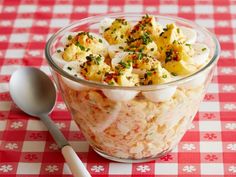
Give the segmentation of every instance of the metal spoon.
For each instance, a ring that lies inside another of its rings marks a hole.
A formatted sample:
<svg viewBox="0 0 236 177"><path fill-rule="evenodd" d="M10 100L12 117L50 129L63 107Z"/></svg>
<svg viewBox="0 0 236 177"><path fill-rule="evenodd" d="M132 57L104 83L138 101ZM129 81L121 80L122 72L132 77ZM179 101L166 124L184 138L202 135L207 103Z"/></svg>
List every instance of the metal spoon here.
<svg viewBox="0 0 236 177"><path fill-rule="evenodd" d="M63 155L72 173L76 177L91 177L91 176L81 161L67 141L64 136L53 122L48 115L52 110L55 104L56 100L56 91L54 85L47 75L38 69L34 68L26 67L28 68L22 68L13 73L10 80L10 93L12 98L18 107L26 113L32 116L40 118L45 125L46 126L56 142L61 149Z"/></svg>

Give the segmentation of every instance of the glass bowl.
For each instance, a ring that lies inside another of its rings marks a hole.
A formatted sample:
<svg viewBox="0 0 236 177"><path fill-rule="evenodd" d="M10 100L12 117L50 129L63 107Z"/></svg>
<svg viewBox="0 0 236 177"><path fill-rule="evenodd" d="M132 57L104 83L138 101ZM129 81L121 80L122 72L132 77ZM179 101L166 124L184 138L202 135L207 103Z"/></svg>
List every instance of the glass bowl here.
<svg viewBox="0 0 236 177"><path fill-rule="evenodd" d="M61 38L70 32L87 31L97 33L99 32L99 22L106 17L115 18L125 18L131 22L137 22L145 14L135 14L122 13L118 14L109 14L82 19L70 25L63 28L57 32L48 40L45 51L46 56L52 75L74 120L93 149L99 154L108 159L120 162L136 162L149 161L164 155L175 147L179 142L189 127L198 110L199 105L205 94L208 85L212 78L220 52L220 47L216 37L204 28L190 21L184 19L173 17L154 15L157 21L163 25L170 23L191 28L197 31L197 42L207 44L210 50L209 62L202 68L195 73L189 76L167 83L156 85L126 87L106 85L81 79L68 74L54 61L53 54L57 51L58 47L62 47ZM173 92L173 96L167 101L154 102L152 98L161 97L167 90ZM115 96L124 98L124 101L115 101L109 98L109 93Z"/></svg>

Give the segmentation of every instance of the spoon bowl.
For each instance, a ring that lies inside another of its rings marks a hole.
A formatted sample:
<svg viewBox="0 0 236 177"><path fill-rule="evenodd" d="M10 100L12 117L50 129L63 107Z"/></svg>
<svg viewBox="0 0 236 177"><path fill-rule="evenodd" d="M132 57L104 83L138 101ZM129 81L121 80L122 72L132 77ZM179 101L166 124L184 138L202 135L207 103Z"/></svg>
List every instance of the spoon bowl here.
<svg viewBox="0 0 236 177"><path fill-rule="evenodd" d="M22 68L22 69L15 71L10 80L10 93L13 99L19 108L28 114L34 116L38 116L42 114L47 114L51 112L55 104L56 100L56 90L54 85L47 75L39 70L34 68Z"/></svg>

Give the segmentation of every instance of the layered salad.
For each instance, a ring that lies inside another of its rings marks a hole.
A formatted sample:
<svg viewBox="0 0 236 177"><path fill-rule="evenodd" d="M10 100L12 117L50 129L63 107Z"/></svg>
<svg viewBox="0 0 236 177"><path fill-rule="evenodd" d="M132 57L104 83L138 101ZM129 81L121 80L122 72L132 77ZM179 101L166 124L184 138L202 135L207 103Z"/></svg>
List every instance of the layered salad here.
<svg viewBox="0 0 236 177"><path fill-rule="evenodd" d="M53 55L53 60L69 74L75 77L102 85L107 85L114 86L114 89L105 87L91 87L74 81L62 76L58 80L65 101L74 119L89 142L96 151L105 156L120 159L140 160L153 158L161 155L170 150L179 142L195 115L202 97L203 97L207 80L208 72L201 73L193 79L178 85L174 84L170 84L162 88L158 87L189 76L198 71L209 62L209 55L210 51L208 45L201 43L197 43L197 32L190 28L177 25L173 23L163 25L158 23L158 20L154 16L146 15L134 23L122 18L111 19L107 17L100 22L99 32L95 33L87 31L82 31L70 32L61 38L61 45ZM144 85L150 89L136 89L143 88ZM128 87L133 89L125 89Z"/></svg>

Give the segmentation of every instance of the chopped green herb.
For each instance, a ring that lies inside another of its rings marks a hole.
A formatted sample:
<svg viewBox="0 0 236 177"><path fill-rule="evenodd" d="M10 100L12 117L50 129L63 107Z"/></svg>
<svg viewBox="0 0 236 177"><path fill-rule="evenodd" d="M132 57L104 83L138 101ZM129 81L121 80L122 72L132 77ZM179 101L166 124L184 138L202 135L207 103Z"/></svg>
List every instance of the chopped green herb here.
<svg viewBox="0 0 236 177"><path fill-rule="evenodd" d="M163 28L163 31L168 31L168 28Z"/></svg>
<svg viewBox="0 0 236 177"><path fill-rule="evenodd" d="M102 39L99 39L99 42L102 43L103 42Z"/></svg>
<svg viewBox="0 0 236 177"><path fill-rule="evenodd" d="M143 47L139 49L139 52L143 52L144 51L144 47Z"/></svg>
<svg viewBox="0 0 236 177"><path fill-rule="evenodd" d="M162 36L164 33L165 32L161 32L159 36Z"/></svg>
<svg viewBox="0 0 236 177"><path fill-rule="evenodd" d="M69 35L67 39L70 40L72 39L72 35Z"/></svg>
<svg viewBox="0 0 236 177"><path fill-rule="evenodd" d="M149 82L148 80L148 85L153 85L151 84L153 83L151 79Z"/></svg>
<svg viewBox="0 0 236 177"><path fill-rule="evenodd" d="M73 69L71 67L67 67L67 69L71 71Z"/></svg>
<svg viewBox="0 0 236 177"><path fill-rule="evenodd" d="M165 74L161 76L163 77L161 78L167 78L167 75Z"/></svg>
<svg viewBox="0 0 236 177"><path fill-rule="evenodd" d="M62 51L59 49L58 48L57 53L60 53Z"/></svg>
<svg viewBox="0 0 236 177"><path fill-rule="evenodd" d="M91 49L89 48L87 48L86 51L87 52Z"/></svg>
<svg viewBox="0 0 236 177"><path fill-rule="evenodd" d="M92 39L93 39L93 36L88 33L90 32L88 32L86 33L89 38Z"/></svg>
<svg viewBox="0 0 236 177"><path fill-rule="evenodd" d="M83 46L78 42L77 41L75 45L79 47L82 51L85 51L85 47Z"/></svg>
<svg viewBox="0 0 236 177"><path fill-rule="evenodd" d="M191 44L184 44L187 46L191 47Z"/></svg>
<svg viewBox="0 0 236 177"><path fill-rule="evenodd" d="M126 76L127 79L130 80L133 78L130 76Z"/></svg>
<svg viewBox="0 0 236 177"><path fill-rule="evenodd" d="M177 74L173 72L170 73L174 76L177 76Z"/></svg>
<svg viewBox="0 0 236 177"><path fill-rule="evenodd" d="M122 40L124 37L123 33L120 37Z"/></svg>
<svg viewBox="0 0 236 177"><path fill-rule="evenodd" d="M169 62L170 60L171 62L171 56L173 52L173 49L169 49L171 50L165 52L166 56L165 63Z"/></svg>
<svg viewBox="0 0 236 177"><path fill-rule="evenodd" d="M128 63L122 61L118 63L124 68L129 69L131 66L130 62L126 62Z"/></svg>
<svg viewBox="0 0 236 177"><path fill-rule="evenodd" d="M152 74L152 72L148 71L146 72L147 76L151 76Z"/></svg>
<svg viewBox="0 0 236 177"><path fill-rule="evenodd" d="M177 33L180 33L180 29L178 27L177 29Z"/></svg>
<svg viewBox="0 0 236 177"><path fill-rule="evenodd" d="M154 51L154 48L149 49L152 51Z"/></svg>
<svg viewBox="0 0 236 177"><path fill-rule="evenodd" d="M142 52L138 53L138 60L142 59L143 58L143 54L141 53Z"/></svg>
<svg viewBox="0 0 236 177"><path fill-rule="evenodd" d="M99 56L94 58L96 59L94 60L97 65L99 65L102 59L100 55Z"/></svg>
<svg viewBox="0 0 236 177"><path fill-rule="evenodd" d="M171 57L166 57L165 62L166 63L170 61L171 61Z"/></svg>
<svg viewBox="0 0 236 177"><path fill-rule="evenodd" d="M141 38L143 42L143 44L147 45L148 43L152 42L151 38L149 37L148 33L144 33L141 37Z"/></svg>
<svg viewBox="0 0 236 177"><path fill-rule="evenodd" d="M205 51L206 49L207 48L202 48L202 51Z"/></svg>
<svg viewBox="0 0 236 177"><path fill-rule="evenodd" d="M108 31L110 28L109 27L105 29L104 32Z"/></svg>
<svg viewBox="0 0 236 177"><path fill-rule="evenodd" d="M109 85L114 85L114 82L112 81L107 84Z"/></svg>
<svg viewBox="0 0 236 177"><path fill-rule="evenodd" d="M119 46L119 49L125 49L121 46Z"/></svg>
<svg viewBox="0 0 236 177"><path fill-rule="evenodd" d="M97 74L100 75L101 73L101 71L98 71Z"/></svg>

